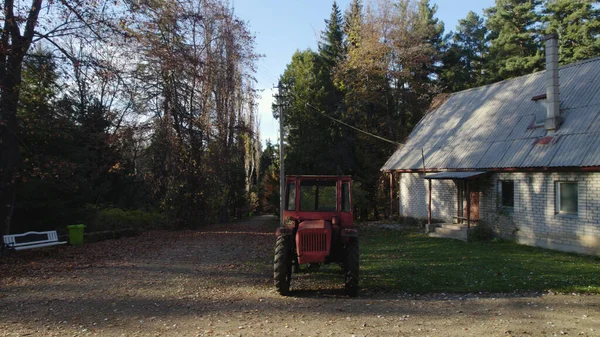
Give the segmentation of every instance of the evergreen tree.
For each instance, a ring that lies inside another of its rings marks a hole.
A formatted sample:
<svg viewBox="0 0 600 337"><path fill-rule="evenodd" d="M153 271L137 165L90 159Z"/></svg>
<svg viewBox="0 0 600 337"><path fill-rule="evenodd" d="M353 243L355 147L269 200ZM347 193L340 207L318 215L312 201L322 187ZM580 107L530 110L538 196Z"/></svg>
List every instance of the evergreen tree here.
<svg viewBox="0 0 600 337"><path fill-rule="evenodd" d="M496 6L484 11L488 18L486 25L490 33L491 42L490 55L486 63L486 83L491 83L504 79L524 75L544 68L544 56L541 46L540 22L541 18L538 11L542 1L538 0L496 0Z"/></svg>
<svg viewBox="0 0 600 337"><path fill-rule="evenodd" d="M265 148L262 152L260 158L259 170L258 171L259 179L263 179L262 178L269 167L275 163L278 157L278 151L273 143L268 138L265 145Z"/></svg>
<svg viewBox="0 0 600 337"><path fill-rule="evenodd" d="M438 7L437 5L431 5L429 0L420 0L418 3L418 23L416 27L417 33L421 35L422 40L425 44L429 45L431 54L429 55L431 58L429 62L425 62L426 67L433 73L437 72L437 64L439 60L440 52L443 47L443 40L444 24L442 21L435 17Z"/></svg>
<svg viewBox="0 0 600 337"><path fill-rule="evenodd" d="M321 63L318 75L323 86L324 92L320 106L328 115L339 119L343 117L346 108L344 102L344 88L335 82L335 71L340 63L346 58L346 49L344 45L344 37L342 13L334 0L329 20L325 20L327 26L321 35L322 39L319 45L319 56L317 60ZM331 154L338 164L336 172L344 172L343 166L349 162L347 148L346 144L349 130L340 125L335 123L330 120L322 120L322 124L330 135L330 142ZM319 114L320 113L311 108L307 107L313 113Z"/></svg>
<svg viewBox="0 0 600 337"><path fill-rule="evenodd" d="M286 164L290 174L335 174L340 173L346 159L345 154L333 151L339 134L336 130L340 128L321 115L321 111L331 114L331 90L329 70L320 59L319 54L309 50L301 52L296 52L281 78L283 87L284 121L287 133ZM274 116L278 118L278 109L274 109Z"/></svg>
<svg viewBox="0 0 600 337"><path fill-rule="evenodd" d="M461 48L462 52L463 63L470 74L469 78L471 83L468 87L479 85L482 83L483 66L483 62L489 52L486 42L487 31L483 19L471 10L465 19L459 20L459 24L455 38L455 43Z"/></svg>
<svg viewBox="0 0 600 337"><path fill-rule="evenodd" d="M443 66L440 72L439 83L442 91L447 92L455 92L463 90L468 87L470 78L470 72L465 68L463 56L463 50L453 41L455 36L455 32L451 32L444 37L445 47L443 51L441 61Z"/></svg>
<svg viewBox="0 0 600 337"><path fill-rule="evenodd" d="M487 30L484 24L484 20L475 13L470 11L466 18L459 20L456 32L452 32L446 36L446 49L443 54L442 62L444 66L441 75L440 80L442 85L446 91L453 92L480 85L484 82L483 75L483 61L487 56L488 52L488 48L486 44L486 38Z"/></svg>
<svg viewBox="0 0 600 337"><path fill-rule="evenodd" d="M551 1L546 1L546 7L544 11L544 22L547 24L546 29L546 33L559 33L559 59L561 64L566 64L585 59L595 57L600 55L600 10L597 5L598 1L588 0L573 1L571 0L555 0Z"/></svg>
<svg viewBox="0 0 600 337"><path fill-rule="evenodd" d="M344 53L343 37L343 25L342 14L335 0L332 6L331 16L329 20L325 20L326 26L325 31L321 33L321 41L319 44L319 53L321 57L330 68L333 68L342 57Z"/></svg>
<svg viewBox="0 0 600 337"><path fill-rule="evenodd" d="M278 146L272 144L270 140L267 140L265 148L261 155L259 173L260 184L259 197L259 208L261 212L270 213L279 213L275 211L279 208L279 169Z"/></svg>

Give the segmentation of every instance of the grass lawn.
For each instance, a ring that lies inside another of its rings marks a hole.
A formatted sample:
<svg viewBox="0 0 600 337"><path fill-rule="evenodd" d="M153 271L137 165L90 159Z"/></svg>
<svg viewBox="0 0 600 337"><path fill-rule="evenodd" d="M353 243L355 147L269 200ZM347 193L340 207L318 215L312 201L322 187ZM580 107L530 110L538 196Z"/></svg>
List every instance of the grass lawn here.
<svg viewBox="0 0 600 337"><path fill-rule="evenodd" d="M524 246L509 242L467 243L456 240L432 238L420 233L408 233L385 229L368 228L361 231L360 245L361 263L361 289L403 291L413 293L448 292L455 293L533 291L580 292L600 293L600 258L559 252L539 248Z"/></svg>

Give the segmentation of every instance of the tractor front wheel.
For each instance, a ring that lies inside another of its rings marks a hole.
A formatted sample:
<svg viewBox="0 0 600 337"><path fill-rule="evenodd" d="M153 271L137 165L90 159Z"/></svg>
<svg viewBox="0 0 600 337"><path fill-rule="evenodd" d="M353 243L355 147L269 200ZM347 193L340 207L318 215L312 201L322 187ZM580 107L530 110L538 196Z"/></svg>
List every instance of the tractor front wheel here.
<svg viewBox="0 0 600 337"><path fill-rule="evenodd" d="M349 238L349 240L345 247L344 266L345 288L345 294L351 297L354 297L358 295L359 281L359 253L358 238Z"/></svg>
<svg viewBox="0 0 600 337"><path fill-rule="evenodd" d="M275 287L280 294L285 296L289 293L292 270L292 252L291 245L292 243L290 237L284 236L278 236L276 242L274 260L274 283Z"/></svg>

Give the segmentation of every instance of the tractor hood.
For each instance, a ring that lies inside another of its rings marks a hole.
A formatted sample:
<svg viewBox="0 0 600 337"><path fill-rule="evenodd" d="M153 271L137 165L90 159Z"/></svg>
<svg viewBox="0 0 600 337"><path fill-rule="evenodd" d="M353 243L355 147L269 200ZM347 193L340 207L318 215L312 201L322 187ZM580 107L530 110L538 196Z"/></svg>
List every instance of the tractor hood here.
<svg viewBox="0 0 600 337"><path fill-rule="evenodd" d="M324 220L305 220L307 221L302 221L299 226L299 228L308 229L330 229L332 224L328 221Z"/></svg>

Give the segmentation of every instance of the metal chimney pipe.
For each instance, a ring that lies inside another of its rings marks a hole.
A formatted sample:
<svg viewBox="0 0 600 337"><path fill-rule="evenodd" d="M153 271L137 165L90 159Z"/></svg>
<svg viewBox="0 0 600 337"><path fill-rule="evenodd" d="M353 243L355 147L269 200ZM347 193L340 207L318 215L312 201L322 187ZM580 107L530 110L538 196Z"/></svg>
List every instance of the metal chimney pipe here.
<svg viewBox="0 0 600 337"><path fill-rule="evenodd" d="M553 131L557 130L561 122L560 111L559 88L559 71L558 60L559 56L558 41L558 34L554 33L545 36L546 68L546 103L547 117L545 123L545 127L547 131Z"/></svg>

